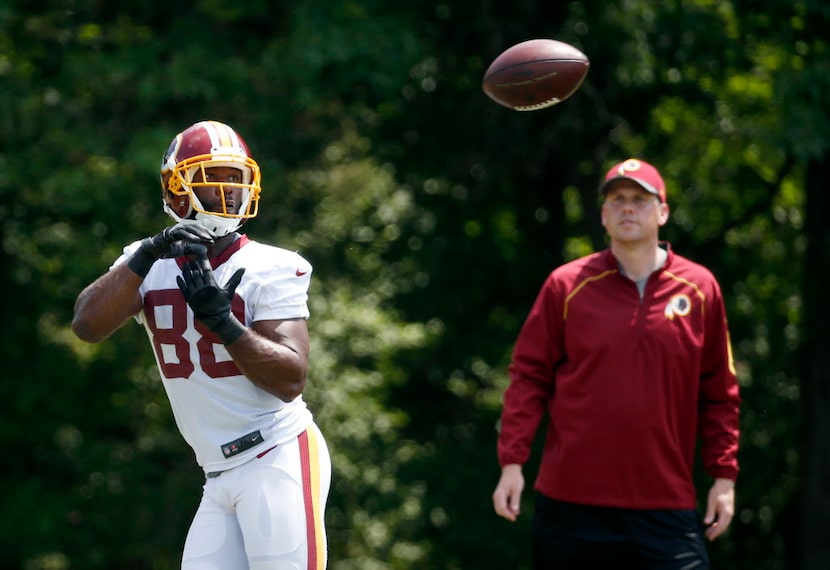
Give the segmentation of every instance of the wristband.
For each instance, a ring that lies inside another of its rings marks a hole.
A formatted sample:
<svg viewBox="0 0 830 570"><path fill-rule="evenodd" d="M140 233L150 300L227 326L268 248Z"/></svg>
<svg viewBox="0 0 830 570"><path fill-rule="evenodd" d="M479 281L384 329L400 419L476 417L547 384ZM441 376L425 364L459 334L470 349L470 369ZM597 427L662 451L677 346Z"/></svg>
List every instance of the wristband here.
<svg viewBox="0 0 830 570"><path fill-rule="evenodd" d="M149 241L149 238L145 238L142 242L138 250L128 258L127 263L128 268L141 278L145 278L154 263L157 259L157 257L147 252L146 246Z"/></svg>
<svg viewBox="0 0 830 570"><path fill-rule="evenodd" d="M236 319L234 315L229 315L229 317L223 320L214 327L210 328L222 341L224 345L229 345L235 341L244 334L246 327Z"/></svg>

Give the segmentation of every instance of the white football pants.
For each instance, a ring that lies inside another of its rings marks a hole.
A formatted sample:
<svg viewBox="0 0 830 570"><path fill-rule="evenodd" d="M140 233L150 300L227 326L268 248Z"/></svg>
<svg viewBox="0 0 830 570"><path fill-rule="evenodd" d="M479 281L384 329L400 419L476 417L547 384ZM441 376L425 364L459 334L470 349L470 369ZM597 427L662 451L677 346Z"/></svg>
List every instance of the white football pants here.
<svg viewBox="0 0 830 570"><path fill-rule="evenodd" d="M206 480L201 501L188 533L183 553L182 570L324 570L327 562L327 547L323 515L331 481L331 463L325 440L316 425L312 425L296 439L280 445L244 464Z"/></svg>

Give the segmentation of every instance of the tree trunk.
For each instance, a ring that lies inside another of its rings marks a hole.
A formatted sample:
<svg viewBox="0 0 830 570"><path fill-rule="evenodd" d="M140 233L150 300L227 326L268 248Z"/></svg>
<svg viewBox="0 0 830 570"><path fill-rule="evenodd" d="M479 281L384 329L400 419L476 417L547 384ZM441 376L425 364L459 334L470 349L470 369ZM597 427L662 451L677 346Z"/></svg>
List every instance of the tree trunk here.
<svg viewBox="0 0 830 570"><path fill-rule="evenodd" d="M830 216L830 153L811 161L808 165L806 183L805 231L808 242L805 259L803 304L805 353L804 368L805 374L802 380L805 417L806 451L804 458L805 481L802 526L803 547L802 552L804 570L827 570L830 566L830 363L827 358L830 335Z"/></svg>

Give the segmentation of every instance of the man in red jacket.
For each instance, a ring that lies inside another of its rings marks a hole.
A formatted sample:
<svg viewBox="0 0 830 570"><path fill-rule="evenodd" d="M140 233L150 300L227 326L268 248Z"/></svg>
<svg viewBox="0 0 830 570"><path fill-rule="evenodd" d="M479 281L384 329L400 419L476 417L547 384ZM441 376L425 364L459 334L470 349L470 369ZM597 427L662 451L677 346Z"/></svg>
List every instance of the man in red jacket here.
<svg viewBox="0 0 830 570"><path fill-rule="evenodd" d="M535 568L586 568L612 562L614 568L705 569L709 565L704 536L711 541L725 532L734 514L734 485L737 475L739 395L722 295L716 279L707 269L674 253L657 235L669 216L664 182L656 168L642 160L628 159L610 169L599 189L603 197L602 222L610 238L610 248L562 265L547 277L517 339L510 368L511 382L505 393L497 456L503 472L492 497L497 515L515 521L525 483L521 467L528 459L534 435L547 411L549 421L539 471L535 481L536 500L532 532ZM702 522L697 513L696 491L692 476L695 452L698 441L705 471L713 478Z"/></svg>

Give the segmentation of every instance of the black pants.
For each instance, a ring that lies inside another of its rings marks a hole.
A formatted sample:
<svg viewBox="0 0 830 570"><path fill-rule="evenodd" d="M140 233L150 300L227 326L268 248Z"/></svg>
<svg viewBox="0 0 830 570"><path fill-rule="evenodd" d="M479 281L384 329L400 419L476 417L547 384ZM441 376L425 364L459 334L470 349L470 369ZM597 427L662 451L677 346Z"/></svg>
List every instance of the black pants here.
<svg viewBox="0 0 830 570"><path fill-rule="evenodd" d="M534 570L562 570L592 568L606 568L636 570L706 570L710 567L704 540L702 525L695 510L637 510L588 506L558 501L537 493L532 529Z"/></svg>

